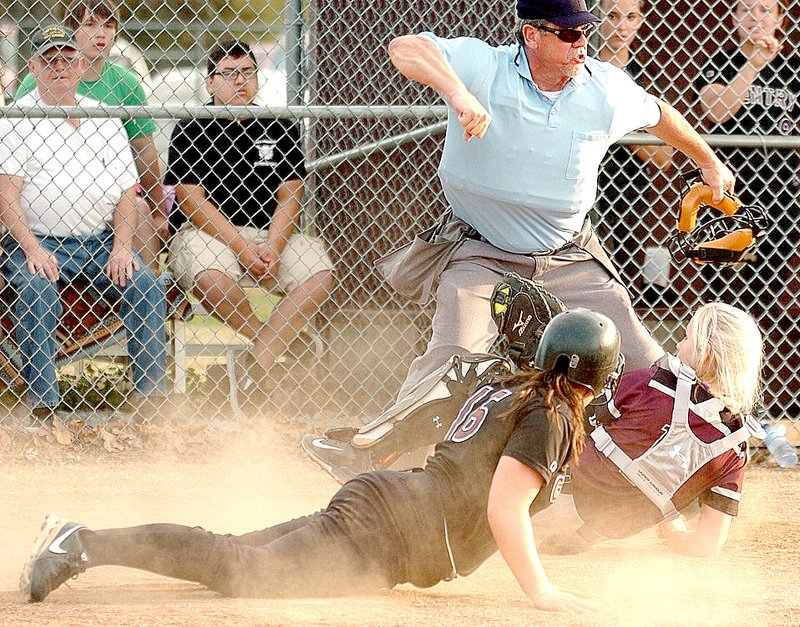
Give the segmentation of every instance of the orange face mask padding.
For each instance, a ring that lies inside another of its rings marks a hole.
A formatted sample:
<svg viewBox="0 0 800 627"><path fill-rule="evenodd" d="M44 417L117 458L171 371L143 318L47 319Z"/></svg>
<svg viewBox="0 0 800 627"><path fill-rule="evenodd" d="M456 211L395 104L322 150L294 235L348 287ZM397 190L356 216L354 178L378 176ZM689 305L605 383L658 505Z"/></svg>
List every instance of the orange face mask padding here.
<svg viewBox="0 0 800 627"><path fill-rule="evenodd" d="M738 211L741 206L741 202L737 197L733 196L725 195L719 203L714 203L712 199L712 191L709 186L701 183L696 183L691 186L689 191L682 200L678 227L679 231L686 233L690 232L695 228L696 224L697 213L702 205L706 205L715 208L729 216L733 216Z"/></svg>
<svg viewBox="0 0 800 627"><path fill-rule="evenodd" d="M746 249L753 244L753 233L752 229L740 229L727 234L725 237L698 244L697 249L704 248L717 248L723 250L741 251ZM706 260L696 259L697 263L709 263Z"/></svg>

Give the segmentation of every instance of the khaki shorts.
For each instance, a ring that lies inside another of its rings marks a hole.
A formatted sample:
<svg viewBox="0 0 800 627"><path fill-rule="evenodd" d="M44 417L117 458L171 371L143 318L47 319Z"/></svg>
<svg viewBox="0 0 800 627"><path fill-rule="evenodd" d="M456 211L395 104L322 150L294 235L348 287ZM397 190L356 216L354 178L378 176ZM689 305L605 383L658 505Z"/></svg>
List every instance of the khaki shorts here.
<svg viewBox="0 0 800 627"><path fill-rule="evenodd" d="M291 236L281 256L276 282L271 283L258 282L243 270L232 250L220 241L191 225L186 224L177 232L170 243L169 268L179 284L185 291L191 291L194 287L196 275L207 270L217 270L229 276L245 287L263 286L285 294L291 291L316 273L333 270L333 264L320 239L296 233ZM259 243L267 243L267 230L261 230L251 227L237 227L241 235L250 242Z"/></svg>

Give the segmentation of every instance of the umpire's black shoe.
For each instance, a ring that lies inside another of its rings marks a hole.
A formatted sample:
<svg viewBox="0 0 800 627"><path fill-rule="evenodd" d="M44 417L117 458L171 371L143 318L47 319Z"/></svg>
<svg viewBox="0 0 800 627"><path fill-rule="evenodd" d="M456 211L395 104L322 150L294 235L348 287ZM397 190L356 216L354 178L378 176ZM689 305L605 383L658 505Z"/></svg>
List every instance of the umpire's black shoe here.
<svg viewBox="0 0 800 627"><path fill-rule="evenodd" d="M340 483L344 483L361 473L373 470L371 459L369 451L355 448L351 443L323 436L305 435L301 443L303 450L318 464L336 479Z"/></svg>
<svg viewBox="0 0 800 627"><path fill-rule="evenodd" d="M88 563L88 558L77 532L85 526L59 519L56 515L51 514L45 520L34 545L30 560L26 565L20 578L20 591L28 596L29 602L41 602L54 590L69 579L75 577L86 570Z"/></svg>

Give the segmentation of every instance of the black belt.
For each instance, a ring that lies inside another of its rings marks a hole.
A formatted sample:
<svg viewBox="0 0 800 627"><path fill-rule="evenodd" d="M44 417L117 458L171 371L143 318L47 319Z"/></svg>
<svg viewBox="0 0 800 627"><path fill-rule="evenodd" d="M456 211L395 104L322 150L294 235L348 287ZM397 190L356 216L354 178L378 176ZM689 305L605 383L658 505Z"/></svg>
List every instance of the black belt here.
<svg viewBox="0 0 800 627"><path fill-rule="evenodd" d="M536 257L541 256L552 256L574 245L574 239L557 248L542 251L538 251L527 253L513 253L500 248L493 244L475 229L471 229L465 232L465 238L489 244L500 250L509 254L518 254L524 256ZM580 235L579 234L575 236L575 240Z"/></svg>

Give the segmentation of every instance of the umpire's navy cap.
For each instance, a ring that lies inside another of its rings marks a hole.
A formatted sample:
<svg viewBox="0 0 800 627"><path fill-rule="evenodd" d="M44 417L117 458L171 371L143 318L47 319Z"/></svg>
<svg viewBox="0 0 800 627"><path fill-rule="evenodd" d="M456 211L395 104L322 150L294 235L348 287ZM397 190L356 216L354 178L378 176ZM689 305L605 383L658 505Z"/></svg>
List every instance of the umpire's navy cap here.
<svg viewBox="0 0 800 627"><path fill-rule="evenodd" d="M600 22L599 18L589 11L585 0L517 0L517 14L520 19L545 20L559 26L569 28L593 22Z"/></svg>
<svg viewBox="0 0 800 627"><path fill-rule="evenodd" d="M36 57L54 48L62 49L67 48L75 50L79 50L74 31L70 28L59 24L53 24L44 27L33 35L31 42L32 47L31 52L31 57Z"/></svg>

